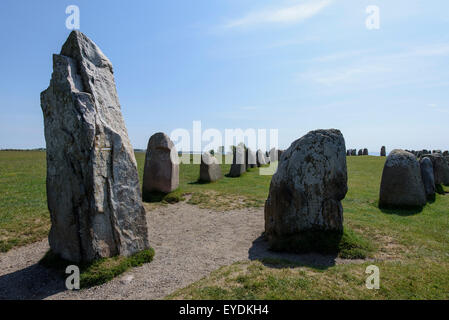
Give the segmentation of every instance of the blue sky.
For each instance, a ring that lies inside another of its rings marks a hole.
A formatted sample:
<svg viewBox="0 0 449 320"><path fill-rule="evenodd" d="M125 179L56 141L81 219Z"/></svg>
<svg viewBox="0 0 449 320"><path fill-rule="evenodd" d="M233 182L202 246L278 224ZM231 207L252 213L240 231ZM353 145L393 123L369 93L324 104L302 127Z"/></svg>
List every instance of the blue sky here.
<svg viewBox="0 0 449 320"><path fill-rule="evenodd" d="M149 137L158 130L168 133L177 128L192 129L192 121L201 120L203 129L214 128L221 130L231 128L279 129L279 145L284 148L309 131L320 128L338 128L344 133L347 148L367 148L377 153L382 145L392 148L430 149L449 149L449 2L444 0L419 1L415 0L287 0L269 1L265 0L125 1L43 1L1 0L0 5L0 148L29 148L45 146L39 94L48 86L52 71L51 58L53 53L58 53L69 33L65 26L65 8L72 4L78 5L81 13L81 31L94 40L113 63L118 91L130 138L135 148L145 148ZM380 10L380 30L368 30L365 25L367 5L377 5Z"/></svg>

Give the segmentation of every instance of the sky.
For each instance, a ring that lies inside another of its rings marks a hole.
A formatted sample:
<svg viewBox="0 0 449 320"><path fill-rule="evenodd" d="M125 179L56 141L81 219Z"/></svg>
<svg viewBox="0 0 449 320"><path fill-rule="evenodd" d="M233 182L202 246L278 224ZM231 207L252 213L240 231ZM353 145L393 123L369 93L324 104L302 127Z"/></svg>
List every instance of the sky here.
<svg viewBox="0 0 449 320"><path fill-rule="evenodd" d="M66 6L77 5L80 10L80 30L95 42L112 62L122 111L133 147L145 149L150 135L161 131L169 134L180 127L192 132L193 121L201 121L202 129L214 128L224 133L225 129L278 129L279 148L286 149L295 140L312 130L334 128L340 129L345 138L347 148L367 148L373 153L379 152L380 147L412 149L449 149L449 0L276 0L225 0L103 1L1 0L0 5L0 148L37 148L45 146L43 119L40 103L40 92L48 87L52 71L52 54L58 53L70 32L66 27ZM379 8L379 29L367 29L368 5Z"/></svg>

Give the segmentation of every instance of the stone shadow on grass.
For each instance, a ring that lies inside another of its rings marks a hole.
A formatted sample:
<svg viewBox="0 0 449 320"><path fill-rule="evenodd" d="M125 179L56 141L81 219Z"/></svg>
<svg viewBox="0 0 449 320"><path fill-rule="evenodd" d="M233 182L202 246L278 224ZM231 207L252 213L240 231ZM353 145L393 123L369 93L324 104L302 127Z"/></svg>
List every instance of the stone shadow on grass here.
<svg viewBox="0 0 449 320"><path fill-rule="evenodd" d="M297 267L304 266L322 270L328 269L330 267L335 266L338 254L325 254L311 253L299 254L283 252L279 252L270 250L270 246L263 234L253 241L252 245L248 252L248 256L250 260L257 260L267 267L274 268Z"/></svg>
<svg viewBox="0 0 449 320"><path fill-rule="evenodd" d="M387 206L379 206L379 208L382 213L389 214L394 214L400 216L410 216L418 214L422 212L424 207L418 206L407 207Z"/></svg>
<svg viewBox="0 0 449 320"><path fill-rule="evenodd" d="M37 263L26 268L4 275L0 276L0 300L20 300L43 299L68 289L65 288L65 280L60 273L46 268L38 263Z"/></svg>

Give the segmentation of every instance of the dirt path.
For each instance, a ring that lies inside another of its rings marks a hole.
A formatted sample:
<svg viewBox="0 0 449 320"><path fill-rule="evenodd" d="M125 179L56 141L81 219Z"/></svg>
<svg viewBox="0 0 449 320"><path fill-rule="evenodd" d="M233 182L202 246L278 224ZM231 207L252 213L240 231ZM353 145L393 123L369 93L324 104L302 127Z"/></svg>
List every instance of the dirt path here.
<svg viewBox="0 0 449 320"><path fill-rule="evenodd" d="M152 262L131 270L106 284L85 290L77 291L67 291L64 287L64 280L37 264L48 249L47 240L0 254L0 299L160 299L176 290L200 279L222 266L229 265L237 261L250 260L268 256L284 258L309 264L331 265L336 262L335 258L316 255L302 255L276 254L267 250L267 244L260 237L264 227L263 209L248 209L219 212L200 208L184 203L174 205L160 206L147 213L151 246L155 249L156 255Z"/></svg>

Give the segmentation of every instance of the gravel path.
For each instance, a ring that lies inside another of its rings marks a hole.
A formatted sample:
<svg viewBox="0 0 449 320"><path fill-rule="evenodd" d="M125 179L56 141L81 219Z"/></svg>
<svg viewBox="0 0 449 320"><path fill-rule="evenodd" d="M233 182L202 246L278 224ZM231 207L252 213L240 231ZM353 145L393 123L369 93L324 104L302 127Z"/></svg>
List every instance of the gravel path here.
<svg viewBox="0 0 449 320"><path fill-rule="evenodd" d="M222 266L229 265L237 261L267 257L279 257L308 264L321 265L332 265L337 262L335 258L330 256L277 254L267 250L267 243L260 238L264 225L263 209L248 209L219 212L200 208L184 203L174 205L160 206L147 213L151 246L155 249L156 255L152 262L131 270L104 285L80 291L67 291L64 287L64 280L53 273L37 264L49 248L46 240L0 254L0 299L160 299L176 290L200 279Z"/></svg>

